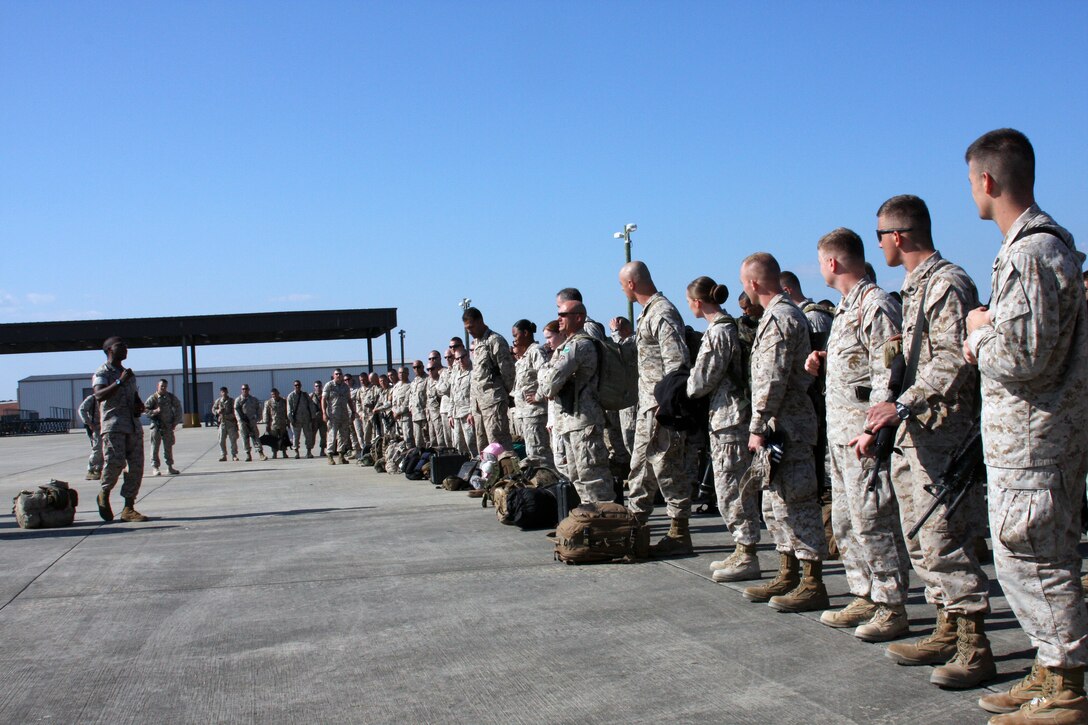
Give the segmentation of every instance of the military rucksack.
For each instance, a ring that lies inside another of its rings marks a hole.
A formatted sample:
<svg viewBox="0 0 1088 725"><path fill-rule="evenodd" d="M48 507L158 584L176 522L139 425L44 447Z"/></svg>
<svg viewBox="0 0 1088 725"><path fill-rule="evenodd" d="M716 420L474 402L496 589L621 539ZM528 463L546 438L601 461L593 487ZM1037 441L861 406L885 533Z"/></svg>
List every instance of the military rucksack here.
<svg viewBox="0 0 1088 725"><path fill-rule="evenodd" d="M13 513L19 527L27 529L64 527L71 524L74 520L78 497L77 490L69 488L68 482L53 479L47 484L39 486L36 491L24 490L13 498Z"/></svg>
<svg viewBox="0 0 1088 725"><path fill-rule="evenodd" d="M638 366L637 349L634 344L621 345L611 340L605 340L589 337L593 341L598 353L597 385L598 400L603 410L621 410L634 406L638 399Z"/></svg>
<svg viewBox="0 0 1088 725"><path fill-rule="evenodd" d="M623 505L609 502L583 504L575 508L556 528L554 559L570 564L601 563L627 561L637 558L646 558L649 546L649 528L641 525L635 516Z"/></svg>

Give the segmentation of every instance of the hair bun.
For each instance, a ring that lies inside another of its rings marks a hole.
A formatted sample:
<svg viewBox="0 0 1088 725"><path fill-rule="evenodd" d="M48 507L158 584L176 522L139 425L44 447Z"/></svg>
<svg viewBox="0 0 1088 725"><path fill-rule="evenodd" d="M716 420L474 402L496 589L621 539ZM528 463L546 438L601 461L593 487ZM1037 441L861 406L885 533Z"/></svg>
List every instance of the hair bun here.
<svg viewBox="0 0 1088 725"><path fill-rule="evenodd" d="M711 290L711 299L717 304L722 304L729 298L729 291L726 285L718 284Z"/></svg>

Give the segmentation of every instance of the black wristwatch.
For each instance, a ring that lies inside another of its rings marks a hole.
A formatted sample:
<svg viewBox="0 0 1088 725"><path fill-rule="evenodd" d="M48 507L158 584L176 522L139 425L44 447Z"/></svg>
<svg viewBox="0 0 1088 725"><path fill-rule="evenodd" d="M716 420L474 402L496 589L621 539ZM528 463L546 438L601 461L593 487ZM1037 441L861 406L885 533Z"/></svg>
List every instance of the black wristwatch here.
<svg viewBox="0 0 1088 725"><path fill-rule="evenodd" d="M906 406L896 401L895 405L898 417L902 422L909 418L911 414L910 409Z"/></svg>

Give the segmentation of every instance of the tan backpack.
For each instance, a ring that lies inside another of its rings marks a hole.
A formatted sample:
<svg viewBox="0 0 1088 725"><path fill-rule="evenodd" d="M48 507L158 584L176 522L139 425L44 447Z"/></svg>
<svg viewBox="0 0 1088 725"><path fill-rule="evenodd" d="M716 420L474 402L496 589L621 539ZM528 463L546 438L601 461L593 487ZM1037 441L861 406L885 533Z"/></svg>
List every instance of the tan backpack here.
<svg viewBox="0 0 1088 725"><path fill-rule="evenodd" d="M641 525L632 513L623 505L610 502L584 504L575 508L558 526L555 533L555 559L570 564L625 562L647 557L649 546L649 528Z"/></svg>
<svg viewBox="0 0 1088 725"><path fill-rule="evenodd" d="M53 479L47 484L39 486L36 491L24 490L13 498L13 510L18 526L25 529L64 527L70 525L74 520L78 497L76 490L70 488L67 482Z"/></svg>

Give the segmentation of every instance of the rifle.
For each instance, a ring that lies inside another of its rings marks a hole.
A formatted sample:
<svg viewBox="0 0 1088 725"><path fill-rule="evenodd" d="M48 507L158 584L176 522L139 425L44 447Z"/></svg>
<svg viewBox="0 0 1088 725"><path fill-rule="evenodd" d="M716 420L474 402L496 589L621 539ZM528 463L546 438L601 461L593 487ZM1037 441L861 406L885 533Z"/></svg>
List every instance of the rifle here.
<svg viewBox="0 0 1088 725"><path fill-rule="evenodd" d="M943 475L935 483L924 486L935 500L907 534L908 538L913 539L941 504L947 506L943 517L947 520L953 516L974 484L984 476L983 448L980 422L976 421L970 433L952 458Z"/></svg>
<svg viewBox="0 0 1088 725"><path fill-rule="evenodd" d="M877 430L874 445L874 457L876 462L866 487L867 492L874 492L879 482L879 474L882 467L890 461L897 427L886 426ZM901 394L905 375L905 360L901 352L893 358L889 370L889 386L894 400Z"/></svg>

